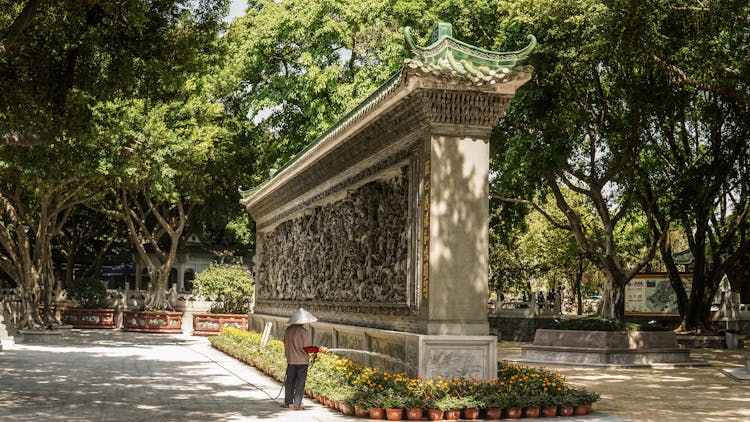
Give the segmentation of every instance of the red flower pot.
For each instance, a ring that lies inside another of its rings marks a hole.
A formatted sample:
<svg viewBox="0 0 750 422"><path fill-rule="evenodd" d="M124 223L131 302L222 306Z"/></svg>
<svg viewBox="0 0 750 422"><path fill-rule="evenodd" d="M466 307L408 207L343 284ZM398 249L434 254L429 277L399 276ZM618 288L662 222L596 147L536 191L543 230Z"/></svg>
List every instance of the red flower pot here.
<svg viewBox="0 0 750 422"><path fill-rule="evenodd" d="M407 420L421 420L423 416L423 409L419 408L414 408L410 409L407 409L406 416Z"/></svg>
<svg viewBox="0 0 750 422"><path fill-rule="evenodd" d="M582 416L586 415L589 411L589 405L587 404L583 404L574 407L574 414L578 416Z"/></svg>
<svg viewBox="0 0 750 422"><path fill-rule="evenodd" d="M445 420L459 420L461 415L461 410L459 409L451 409L444 411L444 416Z"/></svg>
<svg viewBox="0 0 750 422"><path fill-rule="evenodd" d="M521 417L522 413L522 409L523 408L514 406L515 407L509 407L506 412L509 419L517 419Z"/></svg>
<svg viewBox="0 0 750 422"><path fill-rule="evenodd" d="M502 408L487 408L485 414L486 412L486 418L496 420L501 418L502 414Z"/></svg>
<svg viewBox="0 0 750 422"><path fill-rule="evenodd" d="M524 413L525 417L530 418L535 418L539 416L540 412L540 408L536 406L530 406L525 408Z"/></svg>
<svg viewBox="0 0 750 422"><path fill-rule="evenodd" d="M403 409L401 408L387 408L385 409L386 415L386 419L390 421L403 419Z"/></svg>
<svg viewBox="0 0 750 422"><path fill-rule="evenodd" d="M353 410L352 406L349 405L345 403L342 403L341 406L341 412L345 415L349 416L354 414L354 410Z"/></svg>
<svg viewBox="0 0 750 422"><path fill-rule="evenodd" d="M363 408L359 406L355 406L354 410L355 412L355 416L358 417L362 418L370 416L368 410Z"/></svg>
<svg viewBox="0 0 750 422"><path fill-rule="evenodd" d="M438 409L428 409L428 419L432 421L436 421L443 420L443 417L444 413L442 410Z"/></svg>
<svg viewBox="0 0 750 422"><path fill-rule="evenodd" d="M573 406L567 405L561 405L559 409L559 416L563 416L568 417L572 415L574 410Z"/></svg>
<svg viewBox="0 0 750 422"><path fill-rule="evenodd" d="M464 415L464 419L473 420L475 420L479 418L479 413L480 413L478 408L465 408L463 411Z"/></svg>
<svg viewBox="0 0 750 422"><path fill-rule="evenodd" d="M556 417L558 412L557 407L558 406L546 406L541 409L541 413L543 417Z"/></svg>
<svg viewBox="0 0 750 422"><path fill-rule="evenodd" d="M385 409L383 408L370 408L368 414L369 412L369 418L372 419L383 419L385 415Z"/></svg>

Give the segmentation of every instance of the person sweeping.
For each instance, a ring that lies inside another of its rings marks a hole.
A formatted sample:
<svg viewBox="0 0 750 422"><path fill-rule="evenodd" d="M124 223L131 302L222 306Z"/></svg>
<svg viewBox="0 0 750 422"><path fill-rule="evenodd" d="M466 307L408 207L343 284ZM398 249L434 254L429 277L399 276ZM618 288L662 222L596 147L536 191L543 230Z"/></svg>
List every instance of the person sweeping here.
<svg viewBox="0 0 750 422"><path fill-rule="evenodd" d="M285 330L283 341L285 348L285 355L287 363L285 386L285 397L283 407L290 407L294 410L303 410L302 401L308 371L310 354L321 352L328 352L327 348L312 345L310 333L303 325L312 323L318 320L315 316L300 307L288 320L289 327Z"/></svg>

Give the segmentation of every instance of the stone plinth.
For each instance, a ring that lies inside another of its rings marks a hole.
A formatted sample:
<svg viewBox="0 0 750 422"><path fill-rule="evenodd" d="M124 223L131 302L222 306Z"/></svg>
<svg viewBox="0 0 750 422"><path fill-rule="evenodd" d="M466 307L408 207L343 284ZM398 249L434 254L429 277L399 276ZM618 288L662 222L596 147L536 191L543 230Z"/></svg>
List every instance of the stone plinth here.
<svg viewBox="0 0 750 422"><path fill-rule="evenodd" d="M323 323L308 324L314 344L328 347L332 353L349 358L363 365L377 367L393 372L405 372L412 376L422 376L427 378L468 376L486 378L491 378L497 376L497 338L493 336L455 336L423 335L339 324ZM251 314L249 328L261 333L266 323L272 323L271 335L281 339L287 326L287 318L255 314Z"/></svg>
<svg viewBox="0 0 750 422"><path fill-rule="evenodd" d="M20 342L17 338L17 342L25 344L56 344L62 342L63 332L59 330L29 329L19 329L20 338Z"/></svg>
<svg viewBox="0 0 750 422"><path fill-rule="evenodd" d="M703 364L690 361L690 350L678 347L676 336L673 332L629 331L584 331L539 329L536 333L533 344L522 346L522 353L520 361L565 364L600 366L639 366L664 365L690 365Z"/></svg>

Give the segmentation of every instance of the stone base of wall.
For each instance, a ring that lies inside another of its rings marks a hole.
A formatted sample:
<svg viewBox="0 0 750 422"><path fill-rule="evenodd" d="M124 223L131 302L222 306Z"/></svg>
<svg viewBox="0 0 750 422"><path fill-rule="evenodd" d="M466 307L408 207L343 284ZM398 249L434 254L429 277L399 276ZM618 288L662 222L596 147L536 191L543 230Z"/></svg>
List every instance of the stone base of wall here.
<svg viewBox="0 0 750 422"><path fill-rule="evenodd" d="M536 332L534 343L530 345L523 345L520 361L598 366L613 366L700 365L706 363L690 361L690 350L678 347L676 336L671 332L641 332L553 330L540 329Z"/></svg>
<svg viewBox="0 0 750 422"><path fill-rule="evenodd" d="M357 326L318 322L310 325L312 340L315 345L326 346L335 354L346 357L360 364L383 369L392 372L405 372L411 376L422 376L426 378L468 376L479 378L491 378L497 375L497 339L493 336L458 336L424 335ZM249 329L262 332L266 324L271 324L271 335L277 338L283 338L284 332L288 325L286 317L257 314L250 314Z"/></svg>
<svg viewBox="0 0 750 422"><path fill-rule="evenodd" d="M61 342L64 332L61 330L46 330L22 329L17 333L21 336L17 336L15 340L17 343L30 344L56 344Z"/></svg>

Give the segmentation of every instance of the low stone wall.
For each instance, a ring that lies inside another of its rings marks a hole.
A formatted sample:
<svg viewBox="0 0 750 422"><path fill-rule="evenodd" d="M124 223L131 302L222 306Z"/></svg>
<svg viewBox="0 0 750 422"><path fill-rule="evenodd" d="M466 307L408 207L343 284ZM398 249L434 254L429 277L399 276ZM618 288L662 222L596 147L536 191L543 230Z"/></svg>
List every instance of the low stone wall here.
<svg viewBox="0 0 750 422"><path fill-rule="evenodd" d="M662 364L674 364L681 365L690 364L690 350L679 348L675 334L671 332L651 331L593 331L549 330L541 329L536 331L533 344L522 346L521 361L565 364L631 366Z"/></svg>
<svg viewBox="0 0 750 422"><path fill-rule="evenodd" d="M318 322L310 325L313 344L328 347L331 351L361 364L379 368L392 372L405 372L411 376L422 376L427 378L468 376L485 378L497 376L497 339L493 336L466 336L426 335L347 325ZM271 336L281 339L287 327L287 318L260 314L251 314L249 328L262 333L267 322L271 324Z"/></svg>

